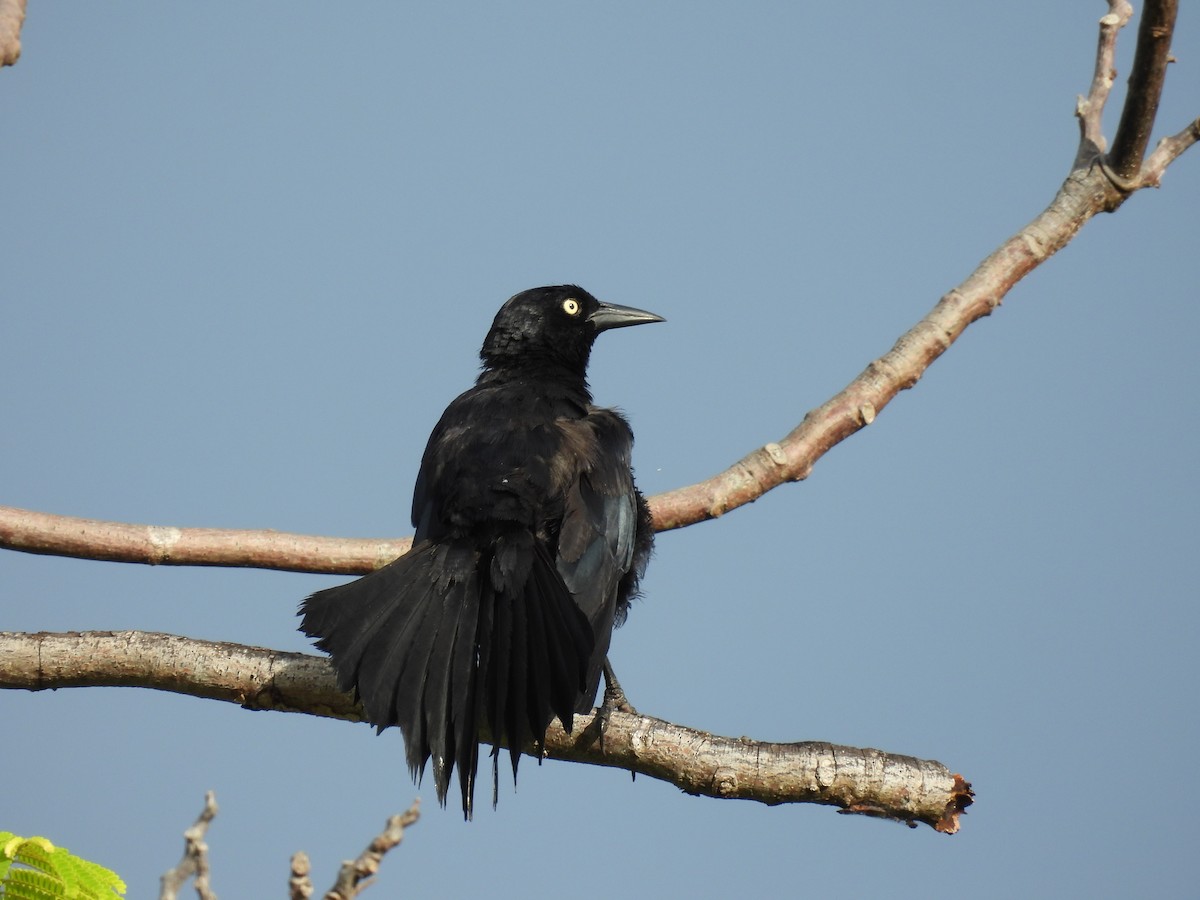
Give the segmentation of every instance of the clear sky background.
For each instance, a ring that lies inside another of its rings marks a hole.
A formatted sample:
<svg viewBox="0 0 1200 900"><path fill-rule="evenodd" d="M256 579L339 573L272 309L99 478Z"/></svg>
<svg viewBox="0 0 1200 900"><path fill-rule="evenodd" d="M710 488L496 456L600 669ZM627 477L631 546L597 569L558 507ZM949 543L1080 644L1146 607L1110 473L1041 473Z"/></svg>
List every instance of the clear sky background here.
<svg viewBox="0 0 1200 900"><path fill-rule="evenodd" d="M1090 84L1101 3L943 3L161 4L31 3L19 65L0 73L0 503L128 522L367 536L407 535L410 491L427 435L446 403L474 380L478 347L499 304L521 288L572 280L605 299L662 313L669 323L602 336L590 375L598 402L622 406L634 424L637 477L648 495L703 479L785 432L845 384L1052 198L1076 151L1075 97ZM973 782L978 796L955 837L801 805L778 808L686 796L650 778L556 761L522 767L520 783L467 825L423 788L424 816L384 865L378 897L575 896L1063 897L1194 896L1200 747L1196 373L1199 153L1193 149L1168 171L1162 191L1143 191L1034 272L866 429L819 461L811 475L717 521L660 536L641 601L614 640L613 661L634 703L646 713L720 734L784 741L818 739L938 759ZM398 733L138 689L0 693L1 828L49 837L123 874L134 898L154 896L209 788L222 806L210 833L214 889L224 898L283 896L291 852L311 854L318 889L414 796ZM156 568L0 553L4 630L140 629L304 651L294 609L307 593L345 579L243 570ZM1200 23L1185 3L1156 138L1200 115ZM1127 30L1107 133L1114 129L1136 34Z"/></svg>

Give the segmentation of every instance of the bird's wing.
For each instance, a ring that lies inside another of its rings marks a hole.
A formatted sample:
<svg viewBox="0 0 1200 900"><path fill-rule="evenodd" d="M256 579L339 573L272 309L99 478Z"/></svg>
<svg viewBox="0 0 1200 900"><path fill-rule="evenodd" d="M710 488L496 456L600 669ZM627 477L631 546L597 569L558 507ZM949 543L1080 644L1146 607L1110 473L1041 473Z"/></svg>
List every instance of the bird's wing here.
<svg viewBox="0 0 1200 900"><path fill-rule="evenodd" d="M625 420L612 410L594 410L585 419L561 423L565 431L587 429L593 452L565 489L561 528L558 537L557 569L591 626L597 642L588 669L587 688L576 709L583 712L592 707L614 625L622 620L629 598L631 580L626 577L634 568L643 505L635 487L630 466L632 435ZM578 435L570 436L567 443L578 442Z"/></svg>

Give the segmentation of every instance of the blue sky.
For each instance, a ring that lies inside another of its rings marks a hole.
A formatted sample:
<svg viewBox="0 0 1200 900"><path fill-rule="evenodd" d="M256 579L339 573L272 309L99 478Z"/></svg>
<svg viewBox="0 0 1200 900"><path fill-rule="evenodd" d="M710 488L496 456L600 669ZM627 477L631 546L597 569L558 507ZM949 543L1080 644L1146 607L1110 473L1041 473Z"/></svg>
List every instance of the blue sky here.
<svg viewBox="0 0 1200 900"><path fill-rule="evenodd" d="M457 5L265 3L234 7L140 3L31 5L19 65L0 73L3 162L0 503L118 521L364 536L407 535L410 492L426 437L445 404L474 380L478 346L500 302L524 287L570 280L611 301L658 311L669 324L604 335L592 360L593 393L632 419L638 480L647 494L693 483L781 435L846 383L1051 199L1076 152L1075 96L1088 89L1101 4L1014 2L1001 9L961 3ZM628 893L924 897L949 885L969 897L1180 896L1194 890L1198 639L1196 426L1188 398L1195 378L1197 157L1195 149L1112 216L1097 217L862 432L819 461L810 477L716 521L660 536L642 600L614 640L613 661L633 701L646 713L717 733L783 741L818 739L938 759L973 782L979 797L953 838L808 806L778 808L689 797L656 780L560 762L523 766L519 785L469 825L409 783L399 734L133 689L0 694L7 772L0 828L49 837L123 874L133 897L152 896L210 788L223 808L209 835L216 891L225 897L280 895L294 850L313 856L318 889L418 792L426 813L383 867L381 896L507 896L565 889L581 899ZM253 571L141 567L2 553L5 630L143 629L299 651L295 605L336 578ZM1183 10L1156 138L1198 116L1198 24ZM1121 42L1119 103L1135 35Z"/></svg>

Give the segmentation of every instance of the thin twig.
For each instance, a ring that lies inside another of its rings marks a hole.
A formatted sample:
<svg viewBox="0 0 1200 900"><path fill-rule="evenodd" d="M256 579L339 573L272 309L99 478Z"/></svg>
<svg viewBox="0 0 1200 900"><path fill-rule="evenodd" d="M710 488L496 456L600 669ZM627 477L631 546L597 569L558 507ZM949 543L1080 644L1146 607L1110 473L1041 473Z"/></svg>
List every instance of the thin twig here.
<svg viewBox="0 0 1200 900"><path fill-rule="evenodd" d="M1200 140L1200 119L1199 117L1178 133L1161 139L1156 148L1146 160L1142 167L1141 176L1144 186L1159 187L1163 171L1182 153Z"/></svg>
<svg viewBox="0 0 1200 900"><path fill-rule="evenodd" d="M302 851L297 851L292 857L290 863L289 894L289 900L307 900L312 896L314 889L311 880L311 865L308 855Z"/></svg>
<svg viewBox="0 0 1200 900"><path fill-rule="evenodd" d="M161 878L160 900L176 900L179 891L189 878L194 876L196 892L199 900L218 900L210 887L210 874L207 845L204 840L208 827L218 810L214 792L208 790L205 797L205 805L195 823L184 832L185 844L184 854L179 864L165 873Z"/></svg>
<svg viewBox="0 0 1200 900"><path fill-rule="evenodd" d="M20 35L26 12L26 0L0 0L0 67L14 65L20 57L21 51Z"/></svg>
<svg viewBox="0 0 1200 900"><path fill-rule="evenodd" d="M401 843L406 828L416 822L420 815L420 801L418 797L407 811L389 818L383 831L376 836L356 860L344 862L333 887L324 896L323 900L351 900L372 883L386 853Z"/></svg>
<svg viewBox="0 0 1200 900"><path fill-rule="evenodd" d="M1075 111L1081 130L1081 143L1080 152L1084 157L1076 160L1076 166L1085 165L1092 156L1106 150L1106 140L1103 133L1102 115L1116 77L1115 58L1118 35L1133 15L1133 7L1125 0L1109 0L1109 13L1101 18L1093 77L1087 97L1078 97Z"/></svg>

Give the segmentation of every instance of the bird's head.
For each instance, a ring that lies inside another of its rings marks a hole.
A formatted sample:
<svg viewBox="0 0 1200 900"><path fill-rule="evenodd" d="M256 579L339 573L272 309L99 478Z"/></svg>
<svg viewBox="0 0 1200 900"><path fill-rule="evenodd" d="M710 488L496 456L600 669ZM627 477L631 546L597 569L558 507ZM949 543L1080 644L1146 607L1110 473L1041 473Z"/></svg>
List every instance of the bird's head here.
<svg viewBox="0 0 1200 900"><path fill-rule="evenodd" d="M584 376L593 342L600 332L615 328L664 321L662 317L646 311L602 302L578 286L562 285L530 289L517 294L508 300L498 312L483 345L480 355L486 370L516 370L534 368L554 368Z"/></svg>

